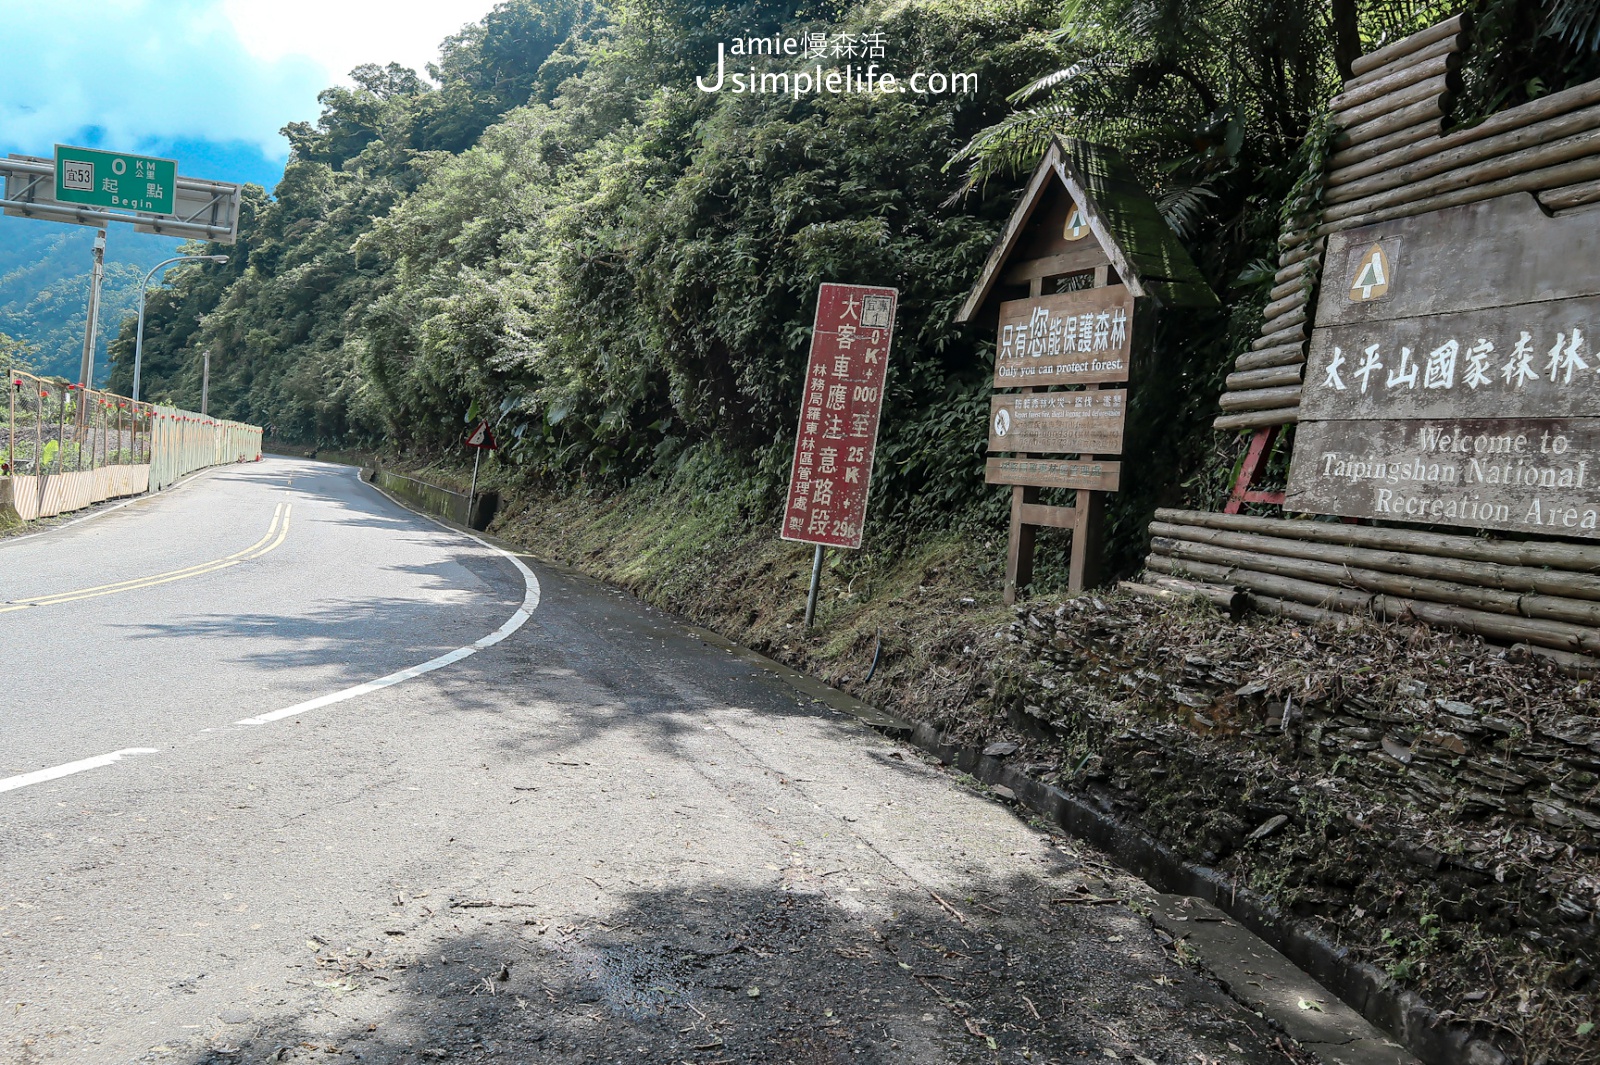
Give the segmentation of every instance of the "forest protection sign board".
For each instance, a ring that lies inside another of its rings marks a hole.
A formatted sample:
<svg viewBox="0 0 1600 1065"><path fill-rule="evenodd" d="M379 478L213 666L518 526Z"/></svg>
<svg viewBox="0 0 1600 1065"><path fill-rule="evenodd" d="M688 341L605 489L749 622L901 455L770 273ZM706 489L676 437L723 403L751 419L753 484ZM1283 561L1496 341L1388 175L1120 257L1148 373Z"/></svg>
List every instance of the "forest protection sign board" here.
<svg viewBox="0 0 1600 1065"><path fill-rule="evenodd" d="M825 546L858 549L861 545L898 295L894 288L826 283L820 286L808 364L802 392L799 426L781 532L782 539Z"/></svg>
<svg viewBox="0 0 1600 1065"><path fill-rule="evenodd" d="M1003 302L1000 306L999 330L993 383L996 388L1116 383L1129 381L1134 299L1126 286L1118 284Z"/></svg>

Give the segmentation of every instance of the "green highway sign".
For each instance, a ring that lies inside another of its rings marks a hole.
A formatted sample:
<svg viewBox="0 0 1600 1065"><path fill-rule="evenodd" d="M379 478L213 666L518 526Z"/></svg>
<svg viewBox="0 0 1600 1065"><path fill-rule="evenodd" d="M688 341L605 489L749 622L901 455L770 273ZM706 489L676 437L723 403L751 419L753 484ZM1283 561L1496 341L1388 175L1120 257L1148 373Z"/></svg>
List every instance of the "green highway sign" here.
<svg viewBox="0 0 1600 1065"><path fill-rule="evenodd" d="M88 206L167 215L174 213L177 172L176 161L90 149L58 145L55 149L55 197L58 201Z"/></svg>

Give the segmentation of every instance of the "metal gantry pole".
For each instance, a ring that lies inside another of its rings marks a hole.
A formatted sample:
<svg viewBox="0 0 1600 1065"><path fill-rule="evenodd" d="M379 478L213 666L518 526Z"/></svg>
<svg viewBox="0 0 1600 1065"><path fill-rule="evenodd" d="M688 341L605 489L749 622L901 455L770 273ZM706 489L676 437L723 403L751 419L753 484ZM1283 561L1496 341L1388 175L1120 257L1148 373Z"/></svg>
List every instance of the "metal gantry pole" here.
<svg viewBox="0 0 1600 1065"><path fill-rule="evenodd" d="M85 339L80 365L79 383L83 388L91 387L93 373L101 291L103 281L106 234L104 228L97 230L94 245L90 290L88 300Z"/></svg>
<svg viewBox="0 0 1600 1065"><path fill-rule="evenodd" d="M207 348L203 353L202 393L199 413L205 417L208 412L208 398L210 363L211 353Z"/></svg>

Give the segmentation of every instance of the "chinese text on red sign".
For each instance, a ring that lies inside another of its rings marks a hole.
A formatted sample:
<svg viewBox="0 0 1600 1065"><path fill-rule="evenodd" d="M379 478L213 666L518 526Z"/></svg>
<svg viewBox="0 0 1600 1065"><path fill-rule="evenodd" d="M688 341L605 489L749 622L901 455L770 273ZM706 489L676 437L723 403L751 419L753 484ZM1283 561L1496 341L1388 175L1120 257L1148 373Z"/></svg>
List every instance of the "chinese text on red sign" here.
<svg viewBox="0 0 1600 1065"><path fill-rule="evenodd" d="M835 547L860 548L897 300L896 289L828 283L821 285L802 400L798 434L781 534L783 539Z"/></svg>

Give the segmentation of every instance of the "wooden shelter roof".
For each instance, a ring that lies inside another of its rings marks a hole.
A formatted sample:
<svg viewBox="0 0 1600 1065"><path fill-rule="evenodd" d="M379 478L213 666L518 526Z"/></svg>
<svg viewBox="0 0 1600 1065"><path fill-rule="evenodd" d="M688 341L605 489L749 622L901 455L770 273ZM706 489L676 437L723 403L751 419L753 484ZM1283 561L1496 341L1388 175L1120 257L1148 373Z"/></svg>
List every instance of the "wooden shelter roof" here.
<svg viewBox="0 0 1600 1065"><path fill-rule="evenodd" d="M990 301L1008 265L1012 266L1038 207L1063 187L1083 214L1093 235L1120 279L1136 296L1148 296L1163 306L1216 307L1219 301L1126 162L1113 149L1072 138L1055 137L1007 222L970 294L956 315L956 322L973 321Z"/></svg>

